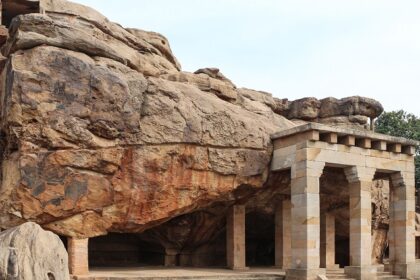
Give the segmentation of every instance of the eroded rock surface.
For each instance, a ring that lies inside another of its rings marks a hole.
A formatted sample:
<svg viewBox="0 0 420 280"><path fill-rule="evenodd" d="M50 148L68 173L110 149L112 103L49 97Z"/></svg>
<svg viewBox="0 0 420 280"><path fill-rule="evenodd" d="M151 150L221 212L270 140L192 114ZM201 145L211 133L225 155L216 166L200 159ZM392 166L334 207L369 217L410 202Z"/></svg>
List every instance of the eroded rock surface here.
<svg viewBox="0 0 420 280"><path fill-rule="evenodd" d="M12 21L9 41L3 46L3 53L8 59L3 71L4 83L2 103L1 127L4 135L2 202L1 222L4 228L28 220L34 221L56 232L67 236L90 237L105 234L110 231L139 232L177 216L218 201L235 202L234 190L246 185L255 190L262 188L267 177L272 148L270 140L270 133L295 126L292 122L275 113L266 105L241 96L244 107L224 101L222 94L238 95L236 87L214 70L203 70L198 74L179 72L180 66L171 52L167 40L158 34L137 30L126 31L87 8L61 1L41 2L47 13L20 15ZM82 13L76 18L70 16L77 12ZM183 75L192 80L182 80Z"/></svg>
<svg viewBox="0 0 420 280"><path fill-rule="evenodd" d="M369 98L357 96L349 97L348 98L338 99L331 97L319 100L315 98L305 98L289 102L285 100L283 103L286 105L281 113L289 119L300 119L308 121L317 122L340 126L347 126L355 128L361 128L366 127L369 118L374 119L380 115L383 111L382 105L377 101Z"/></svg>
<svg viewBox="0 0 420 280"><path fill-rule="evenodd" d="M27 223L0 233L0 279L29 280L69 280L68 258L66 250L62 242L58 236L51 232L45 231L38 225L34 223Z"/></svg>
<svg viewBox="0 0 420 280"><path fill-rule="evenodd" d="M40 10L36 13L34 1L21 1L22 5L31 2L30 9L18 9L9 29L9 38L2 48L3 59L0 127L2 135L0 206L0 225L6 228L31 220L63 236L92 237L114 232L147 232L148 238L157 239L169 249L185 248L189 250L200 250L220 234L226 209L236 201L246 202L250 210L271 216L276 201L288 195L289 174L268 174L272 150L270 134L310 121L365 129L369 118L376 118L384 110L377 101L361 97L289 100L276 98L269 93L238 87L216 68L202 68L193 73L183 71L166 38L159 34L136 29L124 29L88 7L61 0L42 0L38 4ZM348 217L346 191L336 191L337 182L345 180L344 174L331 170L332 179L324 179L323 207L337 212L345 237Z"/></svg>

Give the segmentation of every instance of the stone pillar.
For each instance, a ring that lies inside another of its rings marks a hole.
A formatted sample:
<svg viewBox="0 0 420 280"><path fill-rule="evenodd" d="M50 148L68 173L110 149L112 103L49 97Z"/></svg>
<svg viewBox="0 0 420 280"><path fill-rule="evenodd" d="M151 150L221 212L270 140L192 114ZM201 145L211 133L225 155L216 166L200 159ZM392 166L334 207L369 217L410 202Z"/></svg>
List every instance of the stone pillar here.
<svg viewBox="0 0 420 280"><path fill-rule="evenodd" d="M399 172L392 175L391 178L392 212L391 221L392 231L394 236L393 241L390 245L390 253L393 257L392 263L393 273L403 278L414 279L415 275L415 191L414 166L413 168L413 172Z"/></svg>
<svg viewBox="0 0 420 280"><path fill-rule="evenodd" d="M321 214L321 230L320 237L321 235L320 246L320 255L321 259L320 263L321 268L336 268L335 261L335 216L329 213Z"/></svg>
<svg viewBox="0 0 420 280"><path fill-rule="evenodd" d="M178 265L178 262L177 257L179 254L179 250L177 249L166 248L165 251L165 266L168 267L173 267Z"/></svg>
<svg viewBox="0 0 420 280"><path fill-rule="evenodd" d="M67 247L68 247L69 265L70 274L80 276L89 274L88 255L88 239L78 239L69 237Z"/></svg>
<svg viewBox="0 0 420 280"><path fill-rule="evenodd" d="M246 258L245 235L245 205L233 205L229 210L227 217L227 228L226 230L227 234L226 238L227 252L227 263L228 267L234 270L241 270L246 269Z"/></svg>
<svg viewBox="0 0 420 280"><path fill-rule="evenodd" d="M290 268L291 260L291 200L283 200L277 206L275 214L275 266L284 270Z"/></svg>
<svg viewBox="0 0 420 280"><path fill-rule="evenodd" d="M389 254L388 263L385 263L384 267L385 271L390 272L392 275L393 271L393 265L395 262L394 249L393 251L394 245L394 238L395 240L394 233L394 224L393 212L394 214L393 207L393 206L392 183L391 185L390 183L389 190L389 221L388 238Z"/></svg>
<svg viewBox="0 0 420 280"><path fill-rule="evenodd" d="M319 179L323 171L325 163L305 160L294 163L291 169L291 200L292 206L291 210L292 228L292 236L291 240L292 250L292 259L291 268L287 270L286 275L287 280L303 279L308 280L316 280L318 275L325 275L325 269L320 269L320 207L319 184Z"/></svg>
<svg viewBox="0 0 420 280"><path fill-rule="evenodd" d="M371 253L372 255L371 234L371 189L374 175L376 170L371 168L357 167L353 167L345 169L346 176L349 182L349 198L350 216L350 266L346 267L345 270L346 274L351 277L360 280L367 280L376 279L376 269L372 264Z"/></svg>

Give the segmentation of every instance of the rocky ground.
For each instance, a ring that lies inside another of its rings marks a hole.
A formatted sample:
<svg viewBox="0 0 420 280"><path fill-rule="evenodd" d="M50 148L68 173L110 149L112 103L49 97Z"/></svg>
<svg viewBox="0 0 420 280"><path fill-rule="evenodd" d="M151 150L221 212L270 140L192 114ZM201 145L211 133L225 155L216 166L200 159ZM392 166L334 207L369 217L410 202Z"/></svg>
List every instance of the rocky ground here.
<svg viewBox="0 0 420 280"><path fill-rule="evenodd" d="M63 236L93 237L115 232L145 233L143 238L156 240L167 248L195 250L217 239L223 229L223 219L226 209L237 201L246 202L249 210L261 214L271 215L277 201L286 195L289 184L288 173L269 174L269 166L272 150L270 134L310 121L362 129L368 128L368 121L378 116L383 109L378 101L361 97L289 100L276 98L269 93L238 87L215 68L202 68L193 73L183 71L171 50L168 40L159 34L135 29L126 29L110 21L92 9L62 0L44 0L33 6L38 1L19 1L24 8L14 8L10 1L3 1L12 11L24 11L10 22L8 39L3 44L0 130L2 135L1 154L0 223L5 229L31 220ZM322 194L326 207L344 217L348 216L346 193L336 189L337 183L345 179L339 170L326 170ZM374 228L382 250L387 221L386 192L379 191L374 195L375 211ZM340 233L345 237L347 225L343 222ZM31 13L36 8L44 13Z"/></svg>

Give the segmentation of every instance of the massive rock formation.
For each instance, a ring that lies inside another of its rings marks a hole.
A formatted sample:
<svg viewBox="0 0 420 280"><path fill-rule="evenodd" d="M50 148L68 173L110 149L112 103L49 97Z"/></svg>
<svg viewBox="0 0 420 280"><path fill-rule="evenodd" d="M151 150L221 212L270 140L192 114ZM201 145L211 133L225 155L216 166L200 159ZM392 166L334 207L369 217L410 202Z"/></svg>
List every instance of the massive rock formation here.
<svg viewBox="0 0 420 280"><path fill-rule="evenodd" d="M51 232L45 231L38 225L34 223L26 223L20 226L0 233L0 279L29 280L69 280L68 258L66 250L59 237Z"/></svg>
<svg viewBox="0 0 420 280"><path fill-rule="evenodd" d="M105 234L109 231L141 231L174 217L218 201L232 202L236 199L234 191L242 185L257 189L262 188L267 177L271 151L270 134L281 129L292 127L293 123L276 114L267 106L241 95L231 83L202 73L196 74L180 72L179 65L171 53L166 40L158 34L132 30L128 31L110 22L90 9L66 2L49 1L41 3L46 13L20 15L11 22L9 39L3 47L3 53L7 58L3 72L1 129L4 135L2 163L3 167L1 196L2 206L1 224L6 227L28 220L34 221L65 236L89 237ZM230 91L246 105L231 104L217 97ZM190 77L194 82L169 80L170 75ZM203 87L197 85L201 78ZM72 14L81 14L76 19Z"/></svg>
<svg viewBox="0 0 420 280"><path fill-rule="evenodd" d="M10 36L1 51L7 59L3 71L3 87L1 105L1 128L4 136L2 164L2 226L10 226L28 220L35 221L54 231L67 236L89 237L104 234L110 231L142 231L171 218L219 201L232 202L236 199L234 191L243 186L256 190L262 188L267 178L271 152L270 133L295 126L283 116L295 119L314 119L318 117L345 116L359 116L373 117L380 113L380 106L374 101L358 97L339 101L331 100L320 111L319 104L312 109L299 110L301 101L291 102L277 99L266 93L245 89L239 89L216 69L205 68L192 73L180 71L180 66L170 49L168 41L159 34L133 29L127 30L111 22L91 9L65 1L40 1L41 13L23 14L14 18L9 27Z"/></svg>
<svg viewBox="0 0 420 280"><path fill-rule="evenodd" d="M376 117L384 110L377 101L361 97L316 99L309 98L293 101L275 98L268 93L238 87L215 68L202 68L193 73L182 71L179 62L172 53L168 40L159 34L135 29L124 29L88 7L61 0L21 1L2 0L8 13L3 22L9 27L9 37L3 45L0 130L2 135L1 152L0 226L6 228L31 220L61 235L76 237L94 237L113 232L145 232L143 239L157 240L167 248L194 250L216 240L223 228L223 220L227 207L237 201L246 202L249 210L271 215L277 200L288 195L289 174L268 174L272 149L270 134L307 121L313 121L365 129L369 120ZM324 182L325 207L332 209L346 209L348 194L335 189L337 180L346 180L337 170L328 170L336 179L333 183ZM348 211L336 211L345 217Z"/></svg>

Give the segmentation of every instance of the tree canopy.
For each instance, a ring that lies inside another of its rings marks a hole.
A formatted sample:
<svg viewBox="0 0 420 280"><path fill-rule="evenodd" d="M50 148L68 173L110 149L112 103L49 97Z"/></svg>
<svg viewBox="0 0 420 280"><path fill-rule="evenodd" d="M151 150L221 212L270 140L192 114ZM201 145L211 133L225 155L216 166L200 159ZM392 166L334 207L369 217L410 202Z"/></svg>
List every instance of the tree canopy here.
<svg viewBox="0 0 420 280"><path fill-rule="evenodd" d="M396 136L403 137L415 140L420 141L420 118L413 114L401 110L397 111L385 112L377 119L375 124L376 128L376 132ZM417 149L417 154L415 158L416 170L416 188L419 189L420 187L420 151L418 146Z"/></svg>

